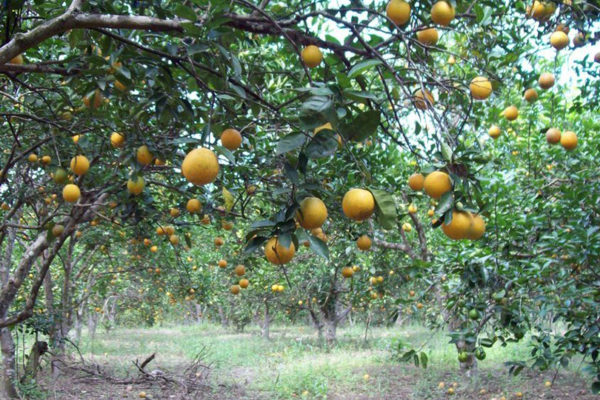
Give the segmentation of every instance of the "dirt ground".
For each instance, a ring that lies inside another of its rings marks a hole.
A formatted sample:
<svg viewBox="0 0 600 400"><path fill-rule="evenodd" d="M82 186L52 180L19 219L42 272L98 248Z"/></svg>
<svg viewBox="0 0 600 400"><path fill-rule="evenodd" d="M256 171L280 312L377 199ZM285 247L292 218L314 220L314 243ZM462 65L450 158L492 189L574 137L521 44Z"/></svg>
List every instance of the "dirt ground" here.
<svg viewBox="0 0 600 400"><path fill-rule="evenodd" d="M212 377L199 388L188 393L180 385L168 384L159 381L134 384L121 384L109 383L102 379L77 377L64 375L53 378L43 371L41 379L41 386L48 394L48 399L72 400L94 399L98 400L135 399L143 398L152 399L196 400L268 400L284 398L272 393L260 393L245 389L246 381L240 385L222 384L217 377ZM330 400L426 400L451 399L472 400L505 400L520 399L517 393L507 393L493 376L479 376L476 384L465 382L456 382L455 394L447 394L447 388L452 387L455 377L449 376L442 389L438 388L439 382L432 382L430 386L424 389L416 385L416 381L422 378L423 371L410 366L400 365L368 369L369 382L362 387L350 390L332 383L332 389L325 399ZM525 379L527 383L522 390L522 399L586 400L599 399L590 393L588 384L568 373L558 375L550 388L539 384L546 380L552 380L552 376L546 377L526 372ZM313 397L309 394L298 393L290 398L307 399L324 397ZM497 374L505 374L506 370L499 370ZM369 390L376 385L380 390Z"/></svg>

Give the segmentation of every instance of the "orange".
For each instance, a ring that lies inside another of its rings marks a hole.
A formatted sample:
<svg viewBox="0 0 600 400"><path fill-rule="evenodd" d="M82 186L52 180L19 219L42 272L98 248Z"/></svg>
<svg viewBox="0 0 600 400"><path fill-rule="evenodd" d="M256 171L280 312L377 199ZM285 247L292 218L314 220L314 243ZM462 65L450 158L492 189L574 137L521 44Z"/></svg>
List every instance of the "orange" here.
<svg viewBox="0 0 600 400"><path fill-rule="evenodd" d="M96 109L100 107L105 101L105 99L102 93L99 89L96 89L92 95L91 94L92 99L89 98L91 97L85 96L83 98L83 102L85 107L88 108Z"/></svg>
<svg viewBox="0 0 600 400"><path fill-rule="evenodd" d="M177 208L171 208L169 211L171 217L175 218L179 216L180 214L180 210Z"/></svg>
<svg viewBox="0 0 600 400"><path fill-rule="evenodd" d="M481 238L485 232L486 225L485 222L481 216L475 213L472 217L472 223L470 228L467 233L467 238L473 240L477 240Z"/></svg>
<svg viewBox="0 0 600 400"><path fill-rule="evenodd" d="M31 153L28 157L28 161L33 163L38 161L38 158L36 154Z"/></svg>
<svg viewBox="0 0 600 400"><path fill-rule="evenodd" d="M481 76L478 76L473 79L470 84L470 91L473 98L477 100L482 100L487 99L491 95L492 91L492 85L490 81L486 78Z"/></svg>
<svg viewBox="0 0 600 400"><path fill-rule="evenodd" d="M10 64L15 64L22 65L24 62L23 56L20 54L16 56L9 61Z"/></svg>
<svg viewBox="0 0 600 400"><path fill-rule="evenodd" d="M177 235L173 234L169 236L169 240L172 245L178 245L179 243L179 237Z"/></svg>
<svg viewBox="0 0 600 400"><path fill-rule="evenodd" d="M546 137L547 143L552 144L556 144L560 142L561 138L561 131L555 128L550 128L546 133Z"/></svg>
<svg viewBox="0 0 600 400"><path fill-rule="evenodd" d="M141 176L136 177L138 178L133 179L129 179L127 183L127 190L132 194L135 196L141 194L144 189L145 185L145 181L143 177Z"/></svg>
<svg viewBox="0 0 600 400"><path fill-rule="evenodd" d="M527 102L531 103L537 100L538 98L538 94L536 90L532 88L528 88L524 93L524 98Z"/></svg>
<svg viewBox="0 0 600 400"><path fill-rule="evenodd" d="M553 47L558 51L563 49L569 45L569 39L566 33L562 31L556 31L551 34L550 38L550 42Z"/></svg>
<svg viewBox="0 0 600 400"><path fill-rule="evenodd" d="M183 176L190 182L196 185L204 185L215 180L219 171L219 166L217 158L212 150L205 148L198 148L189 152L184 159L181 168Z"/></svg>
<svg viewBox="0 0 600 400"><path fill-rule="evenodd" d="M189 213L193 214L199 212L201 208L201 204L199 200L197 199L189 199L186 205L186 208Z"/></svg>
<svg viewBox="0 0 600 400"><path fill-rule="evenodd" d="M229 264L228 263L226 260L222 259L218 261L218 266L221 268L227 268L225 267Z"/></svg>
<svg viewBox="0 0 600 400"><path fill-rule="evenodd" d="M496 125L493 125L493 126L489 128L488 133L493 139L496 139L500 136L501 132L500 128Z"/></svg>
<svg viewBox="0 0 600 400"><path fill-rule="evenodd" d="M393 21L396 25L400 26L405 24L409 21L410 17L411 9L410 5L404 0L391 0L388 4L386 8L386 14L389 19Z"/></svg>
<svg viewBox="0 0 600 400"><path fill-rule="evenodd" d="M216 247L219 247L223 245L224 244L224 240L220 237L218 237L214 239L214 243Z"/></svg>
<svg viewBox="0 0 600 400"><path fill-rule="evenodd" d="M422 44L428 46L432 46L436 44L439 38L439 36L438 32L436 28L426 28L428 29L421 30L416 32L417 40Z"/></svg>
<svg viewBox="0 0 600 400"><path fill-rule="evenodd" d="M349 190L344 196L342 202L342 208L345 215L349 218L358 221L364 220L370 217L373 213L375 209L375 200L370 191L363 189L355 188Z"/></svg>
<svg viewBox="0 0 600 400"><path fill-rule="evenodd" d="M346 278L350 278L353 276L354 272L353 268L351 267L343 267L341 272L343 277Z"/></svg>
<svg viewBox="0 0 600 400"><path fill-rule="evenodd" d="M232 151L240 147L242 141L242 137L239 131L235 129L230 128L224 130L221 135L220 139L223 146Z"/></svg>
<svg viewBox="0 0 600 400"><path fill-rule="evenodd" d="M137 149L136 154L136 158L139 164L144 165L148 165L152 162L153 156L149 149L147 145L142 145Z"/></svg>
<svg viewBox="0 0 600 400"><path fill-rule="evenodd" d="M67 184L63 189L63 199L68 202L73 203L75 202L80 198L81 194L80 190L78 186L74 184Z"/></svg>
<svg viewBox="0 0 600 400"><path fill-rule="evenodd" d="M424 186L425 192L431 197L435 199L439 199L446 193L452 190L452 183L449 175L442 171L434 171L425 177Z"/></svg>
<svg viewBox="0 0 600 400"><path fill-rule="evenodd" d="M73 158L72 159L70 163L70 167L74 174L79 176L83 175L88 171L90 164L88 160L85 156L81 155L78 155Z"/></svg>
<svg viewBox="0 0 600 400"><path fill-rule="evenodd" d="M446 1L438 1L432 6L431 11L431 17L433 22L440 25L444 26L448 26L455 16L455 11L453 7Z"/></svg>
<svg viewBox="0 0 600 400"><path fill-rule="evenodd" d="M323 58L323 55L321 51L317 46L313 45L307 45L301 52L301 57L306 66L310 68L314 68L320 64Z"/></svg>
<svg viewBox="0 0 600 400"><path fill-rule="evenodd" d="M517 107L513 105L512 105L508 107L503 111L503 113L505 118L509 121L513 121L517 119L519 114L519 112Z"/></svg>
<svg viewBox="0 0 600 400"><path fill-rule="evenodd" d="M415 191L420 191L423 189L425 177L420 173L414 173L409 177L408 182L410 188Z"/></svg>
<svg viewBox="0 0 600 400"><path fill-rule="evenodd" d="M239 286L244 289L245 289L249 286L249 282L248 279L241 279L239 282Z"/></svg>
<svg viewBox="0 0 600 400"><path fill-rule="evenodd" d="M540 87L545 90L549 89L549 88L553 87L553 86L555 82L555 78L553 74L551 73L542 73L539 78L538 82Z"/></svg>
<svg viewBox="0 0 600 400"><path fill-rule="evenodd" d="M300 225L306 229L313 229L322 226L328 216L327 209L323 201L316 197L307 197L302 200L296 216Z"/></svg>
<svg viewBox="0 0 600 400"><path fill-rule="evenodd" d="M466 238L468 233L471 228L472 222L472 216L466 212L453 210L451 222L447 225L444 222L442 225L442 229L445 235L453 240L457 240Z"/></svg>
<svg viewBox="0 0 600 400"><path fill-rule="evenodd" d="M239 294L241 289L240 286L241 285L232 285L230 288L230 292L235 295Z"/></svg>
<svg viewBox="0 0 600 400"><path fill-rule="evenodd" d="M425 110L432 107L435 103L433 96L430 91L426 90L424 96L422 90L417 90L414 95L413 100L415 107L421 110Z"/></svg>
<svg viewBox="0 0 600 400"><path fill-rule="evenodd" d="M569 150L569 151L575 149L577 145L578 140L576 135L574 132L570 131L565 131L561 136L560 142L564 149Z"/></svg>
<svg viewBox="0 0 600 400"><path fill-rule="evenodd" d="M286 248L279 242L277 237L273 237L268 240L265 246L264 253L268 261L272 263L277 265L284 264L290 261L293 257L295 253L295 247L293 242L290 242L290 246Z"/></svg>
<svg viewBox="0 0 600 400"><path fill-rule="evenodd" d="M365 251L370 249L372 245L372 242L370 238L366 235L361 235L356 241L357 247L361 250Z"/></svg>
<svg viewBox="0 0 600 400"><path fill-rule="evenodd" d="M110 141L112 146L115 148L120 148L124 146L125 139L124 135L118 132L113 132L110 137Z"/></svg>
<svg viewBox="0 0 600 400"><path fill-rule="evenodd" d="M245 275L245 266L243 265L237 265L234 270L234 271L237 276L241 276Z"/></svg>

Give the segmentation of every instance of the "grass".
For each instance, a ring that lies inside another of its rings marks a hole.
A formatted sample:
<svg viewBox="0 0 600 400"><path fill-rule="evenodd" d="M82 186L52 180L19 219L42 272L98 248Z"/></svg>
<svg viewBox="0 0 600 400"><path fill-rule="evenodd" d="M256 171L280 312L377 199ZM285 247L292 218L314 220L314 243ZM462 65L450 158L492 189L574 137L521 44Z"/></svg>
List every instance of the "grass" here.
<svg viewBox="0 0 600 400"><path fill-rule="evenodd" d="M475 378L466 379L459 374L455 348L444 333L432 333L422 326L408 326L400 328L375 328L370 331L368 343L363 342L364 328L359 326L341 328L338 332L338 344L328 347L320 342L311 328L305 326L273 327L271 341L261 338L257 329L251 329L244 333L235 333L214 325L199 325L130 329L121 328L105 333L99 331L93 341L85 335L80 347L83 355L103 364L108 364L118 372L131 371L131 360L144 358L152 353L158 354L151 367L177 368L206 348L206 361L213 365L212 384L240 387L251 398L285 399L296 398L325 399L337 398L352 399L381 399L385 398L420 399L438 399L447 397L446 390L453 382L457 383L456 398L466 399L477 398L481 389L510 398L513 393L544 391L543 382L552 377L526 374L515 377L509 376L503 362L525 358L528 351L526 340L504 347L496 346L488 350L486 359L479 362L479 372ZM429 368L423 369L396 362L391 358L392 348L400 340L417 346L426 340L425 350L429 357ZM563 376L579 389L586 390L586 384L579 379L570 379L576 373L568 370ZM438 388L439 382L444 382L445 388Z"/></svg>

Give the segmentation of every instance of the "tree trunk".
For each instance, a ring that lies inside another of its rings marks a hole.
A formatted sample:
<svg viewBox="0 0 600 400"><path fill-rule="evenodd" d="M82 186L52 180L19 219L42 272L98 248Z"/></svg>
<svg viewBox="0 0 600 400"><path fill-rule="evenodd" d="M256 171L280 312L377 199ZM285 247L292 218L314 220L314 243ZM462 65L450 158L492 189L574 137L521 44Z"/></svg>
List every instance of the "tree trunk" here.
<svg viewBox="0 0 600 400"><path fill-rule="evenodd" d="M2 328L0 331L0 344L2 355L2 388L3 398L14 399L19 398L15 385L17 379L15 366L15 346L11 331L7 328Z"/></svg>
<svg viewBox="0 0 600 400"><path fill-rule="evenodd" d="M456 344L457 351L460 353L463 352L467 352L468 355L466 361L463 362L459 361L460 371L467 376L474 376L477 372L477 360L472 352L475 350L474 345L467 344L465 341L460 340Z"/></svg>
<svg viewBox="0 0 600 400"><path fill-rule="evenodd" d="M21 380L22 383L33 382L36 380L38 372L40 368L40 360L42 355L48 351L48 344L43 341L36 341L33 345L26 364L23 376Z"/></svg>
<svg viewBox="0 0 600 400"><path fill-rule="evenodd" d="M90 336L91 340L93 340L95 336L97 324L97 319L96 314L92 312L88 312L88 324L87 322L88 328L88 335Z"/></svg>
<svg viewBox="0 0 600 400"><path fill-rule="evenodd" d="M225 312L222 306L223 305L218 305L218 312L220 319L220 320L222 327L226 328L229 327L229 321Z"/></svg>
<svg viewBox="0 0 600 400"><path fill-rule="evenodd" d="M325 338L328 344L333 344L336 340L336 335L338 322L335 318L332 320L326 320L324 321L325 333Z"/></svg>

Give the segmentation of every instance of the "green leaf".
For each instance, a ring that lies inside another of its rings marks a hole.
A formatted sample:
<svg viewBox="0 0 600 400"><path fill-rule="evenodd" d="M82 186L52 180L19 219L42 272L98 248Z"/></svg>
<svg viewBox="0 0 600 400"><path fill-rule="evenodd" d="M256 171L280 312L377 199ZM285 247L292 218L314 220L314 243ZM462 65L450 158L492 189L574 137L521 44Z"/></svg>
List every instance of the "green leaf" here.
<svg viewBox="0 0 600 400"><path fill-rule="evenodd" d="M174 11L174 14L184 19L191 21L196 21L196 15L194 11L190 8L182 4L178 4Z"/></svg>
<svg viewBox="0 0 600 400"><path fill-rule="evenodd" d="M244 249L244 253L248 254L253 252L259 248L267 239L266 237L258 236L255 237L249 240L245 248Z"/></svg>
<svg viewBox="0 0 600 400"><path fill-rule="evenodd" d="M329 252L328 247L325 242L311 234L310 234L308 235L307 235L311 246L311 250L316 254L326 259L329 259Z"/></svg>
<svg viewBox="0 0 600 400"><path fill-rule="evenodd" d="M382 61L378 60L372 60L374 59L370 60L367 60L360 62L352 67L348 73L348 77L350 78L354 78L360 74L364 71L378 65L382 65Z"/></svg>
<svg viewBox="0 0 600 400"><path fill-rule="evenodd" d="M377 207L377 211L378 221L381 226L386 229L393 229L395 225L397 218L397 213L395 201L393 195L385 191L376 189L369 189L375 199Z"/></svg>
<svg viewBox="0 0 600 400"><path fill-rule="evenodd" d="M442 155L445 161L452 161L452 151L448 145L449 144L443 143L442 142L441 151Z"/></svg>
<svg viewBox="0 0 600 400"><path fill-rule="evenodd" d="M304 143L306 139L305 135L301 133L294 133L289 135L288 135L283 138L279 141L277 146L276 155L280 155L291 151L301 147Z"/></svg>
<svg viewBox="0 0 600 400"><path fill-rule="evenodd" d="M375 110L370 110L360 114L347 124L342 124L339 129L343 136L348 140L361 141L374 134L376 131L380 121L380 113Z"/></svg>
<svg viewBox="0 0 600 400"><path fill-rule="evenodd" d="M338 144L335 132L328 130L320 130L311 140L306 148L305 152L308 157L312 159L326 157L334 154L337 149Z"/></svg>
<svg viewBox="0 0 600 400"><path fill-rule="evenodd" d="M453 204L454 198L453 192L449 191L443 195L442 196L436 208L435 212L437 215L441 215L450 210Z"/></svg>
<svg viewBox="0 0 600 400"><path fill-rule="evenodd" d="M421 366L424 368L427 368L428 362L428 357L425 352L421 352L420 357Z"/></svg>

